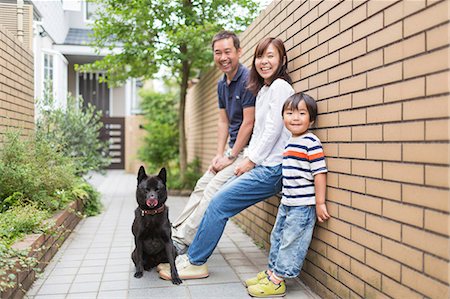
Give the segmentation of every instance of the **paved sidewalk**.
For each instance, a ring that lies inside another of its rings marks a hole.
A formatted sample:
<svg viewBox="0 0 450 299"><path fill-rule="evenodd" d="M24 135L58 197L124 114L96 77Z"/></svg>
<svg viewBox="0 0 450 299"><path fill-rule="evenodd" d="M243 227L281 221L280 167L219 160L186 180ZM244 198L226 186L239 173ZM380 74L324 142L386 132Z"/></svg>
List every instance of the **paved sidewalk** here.
<svg viewBox="0 0 450 299"><path fill-rule="evenodd" d="M179 287L159 278L155 270L146 271L141 279L133 278L134 266L130 258L134 245L131 227L136 206L135 196L136 176L119 171L108 171L106 176L94 175L91 180L101 193L105 209L101 215L84 219L79 224L44 271L42 277L37 280L27 294L26 298L38 299L65 298L203 298L250 298L242 282L266 267L267 255L252 242L251 238L244 234L240 228L230 221L218 246L208 263L210 275L207 279L193 280L185 280ZM318 297L297 280L289 280L286 298L306 298L317 299ZM170 208L169 214L172 222L181 211L187 200L185 197L169 197L167 204Z"/></svg>

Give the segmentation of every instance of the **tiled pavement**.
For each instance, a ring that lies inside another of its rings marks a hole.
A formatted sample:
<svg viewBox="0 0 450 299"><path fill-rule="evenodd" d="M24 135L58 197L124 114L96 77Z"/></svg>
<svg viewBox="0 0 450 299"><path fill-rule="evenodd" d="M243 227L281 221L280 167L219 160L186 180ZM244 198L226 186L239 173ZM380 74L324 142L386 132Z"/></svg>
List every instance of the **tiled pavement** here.
<svg viewBox="0 0 450 299"><path fill-rule="evenodd" d="M158 298L250 298L242 282L264 268L267 262L267 256L264 251L260 250L242 230L230 221L218 246L208 263L210 275L207 279L193 280L184 280L182 285L177 286L159 278L155 270L146 271L141 279L133 278L134 266L129 256L134 248L131 226L136 205L134 196L136 181L136 177L121 171L108 171L106 176L94 175L91 180L101 193L105 209L101 215L84 219L79 224L57 253L40 278L36 281L25 297L34 299L43 298L47 299L56 298ZM287 281L288 292L285 298L320 298L296 280ZM180 212L188 199L184 197L169 197L167 204L170 208L170 217L172 221Z"/></svg>

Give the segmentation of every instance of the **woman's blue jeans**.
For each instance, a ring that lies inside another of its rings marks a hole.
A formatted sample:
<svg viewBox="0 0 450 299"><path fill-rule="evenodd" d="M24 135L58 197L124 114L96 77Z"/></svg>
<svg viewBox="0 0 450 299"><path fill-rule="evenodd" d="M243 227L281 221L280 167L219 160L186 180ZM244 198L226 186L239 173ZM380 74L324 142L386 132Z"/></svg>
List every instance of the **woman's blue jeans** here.
<svg viewBox="0 0 450 299"><path fill-rule="evenodd" d="M315 205L299 206L286 206L282 204L278 207L278 212L275 224L271 234L271 247L269 255L269 261L268 266L270 270L280 277L285 278L292 278L298 276L302 267L305 258L312 238L316 217Z"/></svg>
<svg viewBox="0 0 450 299"><path fill-rule="evenodd" d="M216 194L212 199L204 215L193 241L189 247L187 254L191 263L195 265L201 265L205 263L212 254L222 235L226 224L229 218L237 214L247 208L280 192L282 181L281 164L273 167L258 166L238 177L234 178L225 184Z"/></svg>

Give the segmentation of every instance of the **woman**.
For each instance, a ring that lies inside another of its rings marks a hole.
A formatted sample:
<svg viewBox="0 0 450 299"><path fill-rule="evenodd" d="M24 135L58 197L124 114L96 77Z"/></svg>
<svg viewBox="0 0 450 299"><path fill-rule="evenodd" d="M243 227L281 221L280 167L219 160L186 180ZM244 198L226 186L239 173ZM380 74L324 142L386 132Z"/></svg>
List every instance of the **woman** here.
<svg viewBox="0 0 450 299"><path fill-rule="evenodd" d="M276 38L266 38L256 47L249 79L248 89L256 95L255 122L253 133L245 158L235 169L236 177L224 185L212 199L193 241L189 247L187 254L179 256L177 260L177 269L181 279L191 279L204 278L209 275L206 262L213 252L218 243L229 218L237 214L248 207L280 192L281 185L282 154L290 134L285 130L281 113L283 104L288 97L294 94L287 68L287 56L283 42ZM169 270L164 269L159 272L162 279L171 279Z"/></svg>

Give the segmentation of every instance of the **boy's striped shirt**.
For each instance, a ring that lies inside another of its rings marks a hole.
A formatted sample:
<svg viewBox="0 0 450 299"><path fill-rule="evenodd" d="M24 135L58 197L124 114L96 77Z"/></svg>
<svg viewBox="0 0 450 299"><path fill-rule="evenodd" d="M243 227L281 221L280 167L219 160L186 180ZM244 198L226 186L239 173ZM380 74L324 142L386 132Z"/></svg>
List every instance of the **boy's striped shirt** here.
<svg viewBox="0 0 450 299"><path fill-rule="evenodd" d="M312 133L307 133L301 136L290 138L283 154L283 166L282 173L283 175L282 204L290 206L311 205L315 204L314 174L327 172L324 154L320 140Z"/></svg>

